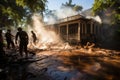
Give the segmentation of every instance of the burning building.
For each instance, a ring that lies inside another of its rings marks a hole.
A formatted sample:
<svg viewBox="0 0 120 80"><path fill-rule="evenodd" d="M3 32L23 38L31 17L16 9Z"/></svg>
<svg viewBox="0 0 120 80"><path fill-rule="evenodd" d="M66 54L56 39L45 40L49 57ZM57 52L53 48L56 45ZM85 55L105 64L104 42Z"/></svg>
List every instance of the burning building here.
<svg viewBox="0 0 120 80"><path fill-rule="evenodd" d="M79 14L77 15L76 15L64 18L63 19L59 19L55 24L47 25L45 25L50 27L48 28L53 30L53 28L58 35L59 33L59 35L62 39L63 41L68 42L72 44L76 44L80 43L85 44L88 42L96 42L100 40L101 36L100 37L101 32L101 28L99 24L100 23L91 18L87 18Z"/></svg>

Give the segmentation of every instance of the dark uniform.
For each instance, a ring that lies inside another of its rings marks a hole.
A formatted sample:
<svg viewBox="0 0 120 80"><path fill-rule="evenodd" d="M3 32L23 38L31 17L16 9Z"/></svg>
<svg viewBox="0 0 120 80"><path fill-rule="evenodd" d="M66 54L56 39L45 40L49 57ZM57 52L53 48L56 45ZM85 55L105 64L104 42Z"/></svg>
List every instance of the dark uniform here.
<svg viewBox="0 0 120 80"><path fill-rule="evenodd" d="M18 31L16 35L16 40L15 38L17 44L18 36L20 41L19 46L19 51L21 56L23 56L23 50L25 53L27 58L28 56L27 48L28 42L28 34L24 31L22 31L22 28L18 28Z"/></svg>
<svg viewBox="0 0 120 80"><path fill-rule="evenodd" d="M33 41L33 43L36 43L37 38L35 33L32 31L31 30Z"/></svg>
<svg viewBox="0 0 120 80"><path fill-rule="evenodd" d="M12 37L14 36L12 35L10 30L7 30L7 33L5 35L7 43L7 48L10 49L10 46L11 44L13 49L15 47Z"/></svg>
<svg viewBox="0 0 120 80"><path fill-rule="evenodd" d="M5 57L5 52L3 48L4 48L3 38L2 34L2 30L0 30L0 68L4 66L2 65L5 65L6 62Z"/></svg>

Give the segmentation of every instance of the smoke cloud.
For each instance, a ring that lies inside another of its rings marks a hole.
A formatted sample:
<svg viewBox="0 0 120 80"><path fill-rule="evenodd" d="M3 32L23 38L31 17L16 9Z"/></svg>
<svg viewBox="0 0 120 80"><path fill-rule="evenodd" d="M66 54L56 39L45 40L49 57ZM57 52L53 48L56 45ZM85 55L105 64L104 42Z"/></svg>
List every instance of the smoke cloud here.
<svg viewBox="0 0 120 80"><path fill-rule="evenodd" d="M40 15L35 13L34 15L33 13L32 20L32 26L30 25L28 25L28 31L30 38L30 42L29 46L34 46L36 48L45 49L49 47L50 45L57 44L62 42L59 36L52 30L47 29L45 26L45 24L44 24ZM36 44L33 44L32 40L33 40L31 36L31 31L34 31L35 32L38 39Z"/></svg>
<svg viewBox="0 0 120 80"><path fill-rule="evenodd" d="M94 17L92 16L86 16L86 18L95 20L96 21L100 23L101 25L102 21L101 19L98 15Z"/></svg>
<svg viewBox="0 0 120 80"><path fill-rule="evenodd" d="M53 15L48 15L50 16L46 17L47 19L45 20L49 23L47 24L55 24L58 19L60 19L65 18L70 16L77 15L79 12L74 11L72 8L68 7L63 7L65 8L62 8L59 10L54 11Z"/></svg>
<svg viewBox="0 0 120 80"><path fill-rule="evenodd" d="M31 30L35 32L38 38L38 41L36 45L35 46L32 42L32 40L30 37L30 45L28 46L32 46L31 45L37 48L48 48L49 46L50 45L57 44L57 47L58 45L60 49L60 45L62 45L61 49L65 48L66 49L71 48L68 43L63 43L63 42L60 38L58 34L55 33L55 31L47 29L46 28L41 16L40 15L35 13L34 15L33 13L32 20L32 25L34 26L28 25L28 32L30 35L31 37ZM54 12L54 15L49 15L47 18L46 16L47 20L47 24L55 24L59 18L60 19L65 18L70 16L78 14L79 13L75 11L68 7L64 7L66 8L63 8L59 10Z"/></svg>

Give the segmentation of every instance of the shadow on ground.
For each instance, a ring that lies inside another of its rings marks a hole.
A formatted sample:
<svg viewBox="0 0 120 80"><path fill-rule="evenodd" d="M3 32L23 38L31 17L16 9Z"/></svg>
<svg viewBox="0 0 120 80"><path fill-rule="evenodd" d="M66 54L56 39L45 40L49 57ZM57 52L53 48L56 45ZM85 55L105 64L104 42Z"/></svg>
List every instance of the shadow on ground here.
<svg viewBox="0 0 120 80"><path fill-rule="evenodd" d="M120 70L119 72L120 68L120 63L119 59L120 61L120 56L111 56L107 57L101 56L103 57L99 56L101 57L97 56L98 57L94 56L93 57L91 56L86 56L76 55L72 55L74 56L65 57L63 57L67 59L64 61L64 64L67 66L74 66L74 68L75 68L80 72L86 76L84 78L86 79L81 79L81 76L81 75L76 76L79 78L79 79L76 79L78 80L80 79L80 80L118 80L120 79ZM75 79L72 80L77 80Z"/></svg>

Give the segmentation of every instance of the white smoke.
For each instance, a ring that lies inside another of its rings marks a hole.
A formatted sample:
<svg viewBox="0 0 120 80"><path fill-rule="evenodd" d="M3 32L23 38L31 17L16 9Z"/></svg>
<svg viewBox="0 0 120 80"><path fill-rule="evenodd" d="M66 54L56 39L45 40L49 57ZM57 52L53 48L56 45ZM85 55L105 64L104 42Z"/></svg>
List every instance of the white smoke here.
<svg viewBox="0 0 120 80"><path fill-rule="evenodd" d="M71 8L67 7L63 8L61 10L57 11L57 17L60 18L65 18L70 16L77 15L79 13L75 11Z"/></svg>
<svg viewBox="0 0 120 80"><path fill-rule="evenodd" d="M79 12L74 11L72 8L68 7L64 7L64 8L59 9L61 10L56 10L54 13L54 17L53 15L49 15L49 17L47 17L47 20L48 24L55 24L56 22L56 20L64 18L75 15L77 15Z"/></svg>
<svg viewBox="0 0 120 80"><path fill-rule="evenodd" d="M38 42L37 47L41 48L39 47L44 46L45 48L49 47L45 45L49 45L58 43L61 44L59 43L65 44L63 43L62 42L62 41L59 36L59 34L58 36L55 32L45 28L45 24L43 22L41 17L39 16L41 15L35 14L32 16L33 23L32 21L33 24L32 29L30 25L28 26L29 32L32 30L36 32L37 36L39 39L39 44ZM47 24L55 24L59 18L60 19L65 18L71 16L76 15L79 13L75 11L68 7L64 7L66 8L63 8L59 10L54 12L54 15L49 15L47 18L46 16L47 20ZM65 46L67 47L66 49L69 47ZM66 45L62 45L64 46Z"/></svg>
<svg viewBox="0 0 120 80"><path fill-rule="evenodd" d="M56 35L54 31L47 29L46 28L42 20L42 19L39 14L34 14L32 17L32 22L33 20L32 24L33 22L33 26L28 25L28 28L29 36L31 36L31 30L32 30L36 33L38 40L36 45L33 45L37 48L44 48L42 47L47 48L48 46L49 45L61 42L61 41L58 35L57 34Z"/></svg>
<svg viewBox="0 0 120 80"><path fill-rule="evenodd" d="M98 16L93 17L95 16L86 16L86 18L95 20L96 21L100 23L101 25L102 21L101 18L97 15Z"/></svg>

